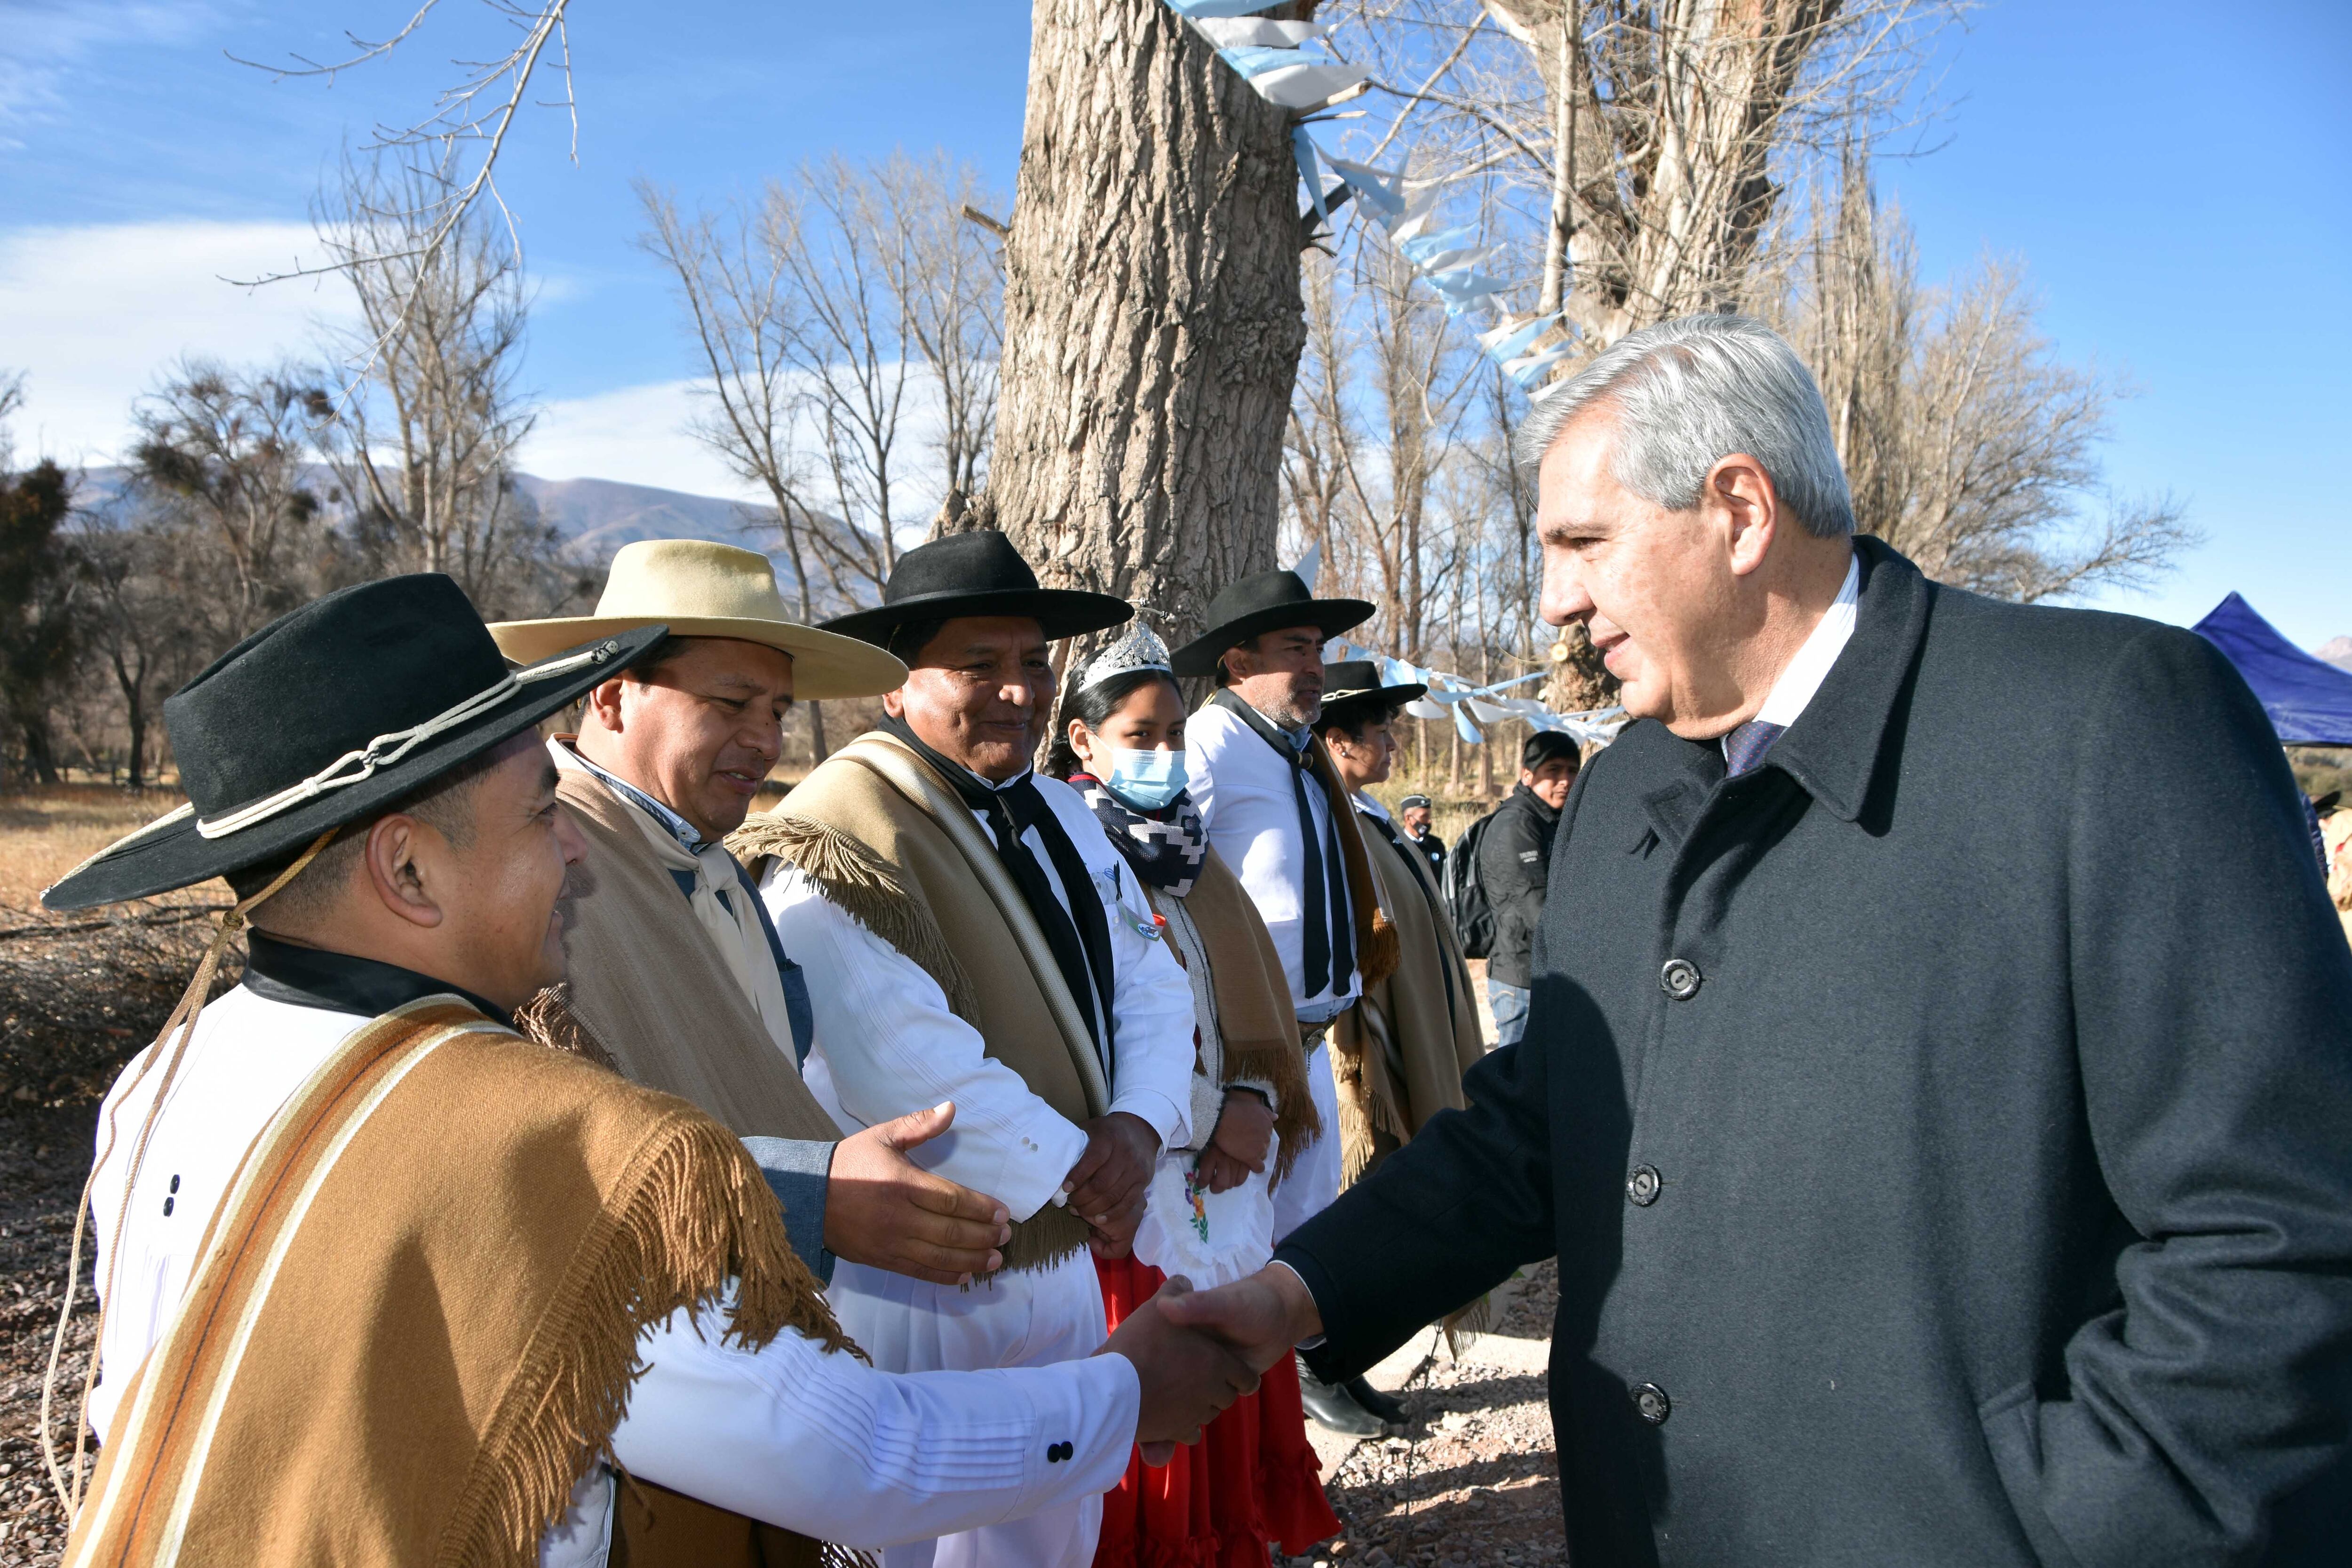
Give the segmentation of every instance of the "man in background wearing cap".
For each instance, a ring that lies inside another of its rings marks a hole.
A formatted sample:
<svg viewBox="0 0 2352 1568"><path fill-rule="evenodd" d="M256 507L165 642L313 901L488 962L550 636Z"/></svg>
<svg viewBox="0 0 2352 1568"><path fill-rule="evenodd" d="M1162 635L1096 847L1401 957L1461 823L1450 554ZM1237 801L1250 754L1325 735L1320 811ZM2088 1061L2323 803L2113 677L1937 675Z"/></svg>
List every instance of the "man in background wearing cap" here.
<svg viewBox="0 0 2352 1568"><path fill-rule="evenodd" d="M830 1292L845 1328L879 1365L902 1370L1035 1365L1087 1356L1104 1342L1107 1313L1088 1244L1123 1251L1135 1231L1160 1150L1189 1142L1193 1021L1192 992L1133 877L1076 790L1031 768L1055 690L1048 642L1126 622L1131 607L1112 596L1045 588L1002 533L955 534L901 554L877 607L835 619L825 627L886 648L909 667L880 725L814 770L776 812L750 819L733 842L753 862L782 942L806 967L815 1029L806 1074L820 1100L846 1126L870 1126L948 1100L959 1111L953 1130L913 1152L919 1164L1001 1201L1013 1221L1003 1269L961 1288L844 1262ZM887 1553L887 1568L1086 1568L1095 1554L1102 1506L1095 1499Z"/></svg>
<svg viewBox="0 0 2352 1568"><path fill-rule="evenodd" d="M357 585L293 612L225 654L164 707L191 804L95 857L43 895L51 909L83 909L227 877L239 900L162 1037L126 1068L101 1109L92 1182L102 1308L89 1411L104 1446L67 1552L69 1563L538 1561L544 1564L746 1564L808 1548L768 1538L782 1529L868 1545L1075 1498L1119 1478L1131 1420L1147 1437L1194 1426L1241 1382L1150 1313L1121 1363L953 1380L892 1378L852 1356L742 1146L702 1112L572 1056L520 1040L498 1020L562 973L561 893L581 871L586 847L563 813L534 726L658 641L660 626L623 633L511 673L456 584L436 574ZM206 1006L216 960L250 910L256 925L245 983ZM625 1502L604 1455L637 1479Z"/></svg>
<svg viewBox="0 0 2352 1568"><path fill-rule="evenodd" d="M998 1266L1005 1218L1001 1205L919 1169L905 1152L947 1130L954 1107L941 1103L845 1139L800 1078L813 1030L805 974L782 946L750 877L724 847L781 754L782 717L792 701L878 695L901 682L905 667L871 645L789 622L767 557L719 543L681 540L632 542L616 554L597 609L590 616L493 625L502 652L522 663L603 637L657 625L669 634L630 669L590 689L576 733L549 741L567 815L592 847L594 892L568 906L568 983L531 1009L553 1031L575 1029L627 1077L688 1100L745 1139L782 1203L794 1249L826 1280L838 1257L953 1286Z"/></svg>
<svg viewBox="0 0 2352 1568"><path fill-rule="evenodd" d="M1447 850L1444 841L1433 829L1433 804L1428 795L1415 793L1406 795L1401 800L1397 816L1397 825L1406 844L1426 861L1433 881L1443 887Z"/></svg>
<svg viewBox="0 0 2352 1568"><path fill-rule="evenodd" d="M1488 997L1496 1026L1496 1046L1515 1044L1524 1037L1532 993L1532 942L1545 905L1551 847L1561 813L1580 766L1580 751L1572 737L1554 731L1537 731L1523 744L1517 785L1497 809L1478 846L1478 868L1496 924L1487 971Z"/></svg>
<svg viewBox="0 0 2352 1568"><path fill-rule="evenodd" d="M1188 736L1190 787L1214 849L1239 875L1281 955L1307 1057L1307 1072L1323 1134L1305 1148L1274 1194L1276 1240L1329 1205L1341 1188L1339 1108L1327 1038L1334 1021L1358 1000L1366 984L1395 967L1395 934L1379 916L1362 836L1327 751L1313 732L1323 708L1325 641L1368 620L1374 607L1363 600L1315 598L1297 574L1278 569L1243 579L1216 595L1207 610L1208 631L1175 653L1171 663L1181 677L1213 677L1219 689L1190 721ZM1337 1387L1302 1375L1302 1395L1308 1413L1330 1429L1361 1436L1379 1431L1381 1417Z"/></svg>

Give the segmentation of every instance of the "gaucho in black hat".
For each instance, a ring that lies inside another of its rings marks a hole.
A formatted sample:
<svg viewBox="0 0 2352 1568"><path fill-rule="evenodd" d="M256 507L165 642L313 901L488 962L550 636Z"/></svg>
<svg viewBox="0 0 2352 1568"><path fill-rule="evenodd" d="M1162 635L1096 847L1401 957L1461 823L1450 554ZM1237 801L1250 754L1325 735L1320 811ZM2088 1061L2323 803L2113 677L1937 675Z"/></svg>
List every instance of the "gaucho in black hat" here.
<svg viewBox="0 0 2352 1568"><path fill-rule="evenodd" d="M925 1506L940 1518L1003 1517L1009 1492L908 1499L856 1468L811 1466L808 1421L845 1419L836 1405L803 1412L773 1393L824 1378L839 1398L904 1399L851 1355L747 1150L714 1120L592 1061L593 1042L523 1039L506 1015L562 974L563 897L593 895L537 724L656 645L667 628L649 624L514 669L452 580L420 574L347 588L281 618L230 650L165 705L191 805L97 856L45 895L51 908L78 908L227 878L240 897L163 1035L124 1070L101 1109L92 1183L101 1316L82 1405L103 1446L86 1491L79 1440L68 1484L71 1563L534 1562L609 1538L635 1562L703 1562L693 1544L813 1521L860 1520L861 1544L885 1545ZM222 949L249 917L254 929L244 984L205 1005ZM639 1505L616 1510L610 1459L641 1483ZM756 1522L693 1499L758 1500ZM677 1431L727 1431L727 1442L677 1442Z"/></svg>
<svg viewBox="0 0 2352 1568"><path fill-rule="evenodd" d="M1328 751L1313 731L1329 698L1332 671L1350 668L1323 664L1325 641L1368 620L1374 606L1358 599L1317 599L1296 573L1277 570L1247 577L1219 593L1208 606L1209 631L1174 654L1173 667L1180 675L1214 675L1218 689L1188 726L1188 770L1212 847L1239 873L1281 956L1301 1033L1308 1081L1325 1133L1301 1151L1289 1176L1274 1191L1276 1237L1283 1236L1331 1203L1341 1186L1341 1120L1328 1037L1335 1021L1396 963L1396 932L1380 911L1363 837ZM1373 1391L1320 1384L1301 1371L1306 1410L1326 1427L1354 1435L1373 1435L1402 1411Z"/></svg>
<svg viewBox="0 0 2352 1568"><path fill-rule="evenodd" d="M1462 1077L1486 1052L1470 973L1438 882L1418 850L1370 791L1389 780L1397 748L1391 722L1402 705L1427 692L1423 682L1387 682L1377 661L1360 658L1327 665L1324 707L1315 729L1351 800L1381 909L1398 936L1398 965L1384 980L1367 981L1361 998L1335 1022L1331 1040L1341 1115L1343 1175L1350 1185L1367 1176L1441 1110L1466 1106ZM1360 1405L1381 1415L1390 1398L1358 1377L1339 1385ZM1475 1331L1486 1326L1483 1301L1448 1319L1448 1329Z"/></svg>
<svg viewBox="0 0 2352 1568"><path fill-rule="evenodd" d="M934 1173L999 1199L1013 1219L1003 1268L982 1290L927 1283L841 1261L828 1294L847 1332L888 1369L1017 1367L1087 1357L1102 1343L1106 1317L1088 1242L1123 1257L1142 1216L1146 1185L1162 1145L1185 1142L1194 1055L1192 993L1139 885L1076 790L1032 771L1056 689L1050 642L1128 621L1131 606L1106 595L1045 588L1003 534L949 536L901 556L878 606L826 625L887 647L909 668L881 723L811 773L772 815L751 818L730 843L755 868L780 938L807 970L817 1043L808 1065L849 1123L873 1125L952 1098L959 1117ZM1096 1513L1076 1505L988 1530L939 1555L962 1561L1083 1565L1093 1561Z"/></svg>

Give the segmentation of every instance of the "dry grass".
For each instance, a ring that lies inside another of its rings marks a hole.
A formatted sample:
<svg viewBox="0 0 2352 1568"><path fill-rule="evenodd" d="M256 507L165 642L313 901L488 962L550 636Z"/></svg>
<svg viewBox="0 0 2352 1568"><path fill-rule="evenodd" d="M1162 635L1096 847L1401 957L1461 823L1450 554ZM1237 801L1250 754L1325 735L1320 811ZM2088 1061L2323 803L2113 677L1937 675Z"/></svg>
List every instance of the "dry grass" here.
<svg viewBox="0 0 2352 1568"><path fill-rule="evenodd" d="M0 795L0 906L28 911L37 910L39 893L92 854L180 805L182 797L171 791L131 792L101 784L65 784ZM205 901L216 901L221 889L201 889Z"/></svg>

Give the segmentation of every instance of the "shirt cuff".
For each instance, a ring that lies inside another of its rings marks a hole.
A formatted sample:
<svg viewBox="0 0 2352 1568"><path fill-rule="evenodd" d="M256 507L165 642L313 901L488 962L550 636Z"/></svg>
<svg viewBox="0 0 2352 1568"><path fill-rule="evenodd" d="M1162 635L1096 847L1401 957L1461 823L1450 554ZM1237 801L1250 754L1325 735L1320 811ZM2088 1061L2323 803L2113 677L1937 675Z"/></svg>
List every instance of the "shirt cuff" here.
<svg viewBox="0 0 2352 1568"><path fill-rule="evenodd" d="M1307 1275L1288 1258L1277 1257L1271 1260L1271 1266L1283 1268L1293 1275L1317 1303L1318 1318L1321 1312L1321 1301ZM1318 1333L1307 1340L1299 1342L1295 1348L1301 1351L1311 1351L1320 1348L1327 1341L1326 1334ZM1309 1259L1307 1267L1311 1268L1315 1267Z"/></svg>
<svg viewBox="0 0 2352 1568"><path fill-rule="evenodd" d="M1007 1370L1016 1378L1030 1373L1066 1373L1046 1386L1043 1377L1029 1390L1040 1440L1032 1442L1025 1494L1008 1517L1018 1517L1105 1492L1121 1483L1133 1455L1140 1411L1140 1378L1136 1367L1122 1354L1113 1352L1084 1357L1047 1368Z"/></svg>
<svg viewBox="0 0 2352 1568"><path fill-rule="evenodd" d="M837 1144L832 1142L789 1140L769 1137L748 1137L741 1140L782 1208L785 1231L794 1251L826 1285L831 1282L835 1258L824 1246L824 1220L830 1163Z"/></svg>
<svg viewBox="0 0 2352 1568"><path fill-rule="evenodd" d="M1185 1110L1157 1090L1138 1087L1120 1092L1109 1106L1109 1112L1132 1114L1144 1121L1159 1135L1163 1152L1186 1146L1182 1134L1187 1129L1189 1115Z"/></svg>

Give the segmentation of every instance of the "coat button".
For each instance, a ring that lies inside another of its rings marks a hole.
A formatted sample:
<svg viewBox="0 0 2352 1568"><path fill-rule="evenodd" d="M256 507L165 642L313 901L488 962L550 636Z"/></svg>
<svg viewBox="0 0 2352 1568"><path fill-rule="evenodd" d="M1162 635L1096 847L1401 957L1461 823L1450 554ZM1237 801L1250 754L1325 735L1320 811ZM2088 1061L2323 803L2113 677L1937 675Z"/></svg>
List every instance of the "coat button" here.
<svg viewBox="0 0 2352 1568"><path fill-rule="evenodd" d="M1696 994L1700 987L1702 978L1698 968L1687 960L1675 958L1668 961L1662 969L1660 979L1661 989L1673 1000L1686 1000Z"/></svg>
<svg viewBox="0 0 2352 1568"><path fill-rule="evenodd" d="M1647 1206L1657 1201L1662 1186L1662 1176L1654 1167L1645 1164L1634 1168L1626 1181L1626 1193L1630 1201L1637 1206Z"/></svg>
<svg viewBox="0 0 2352 1568"><path fill-rule="evenodd" d="M1637 1412L1644 1421L1654 1426L1664 1425L1671 1412L1671 1403L1665 1392L1654 1383L1643 1382L1633 1385L1629 1392Z"/></svg>

